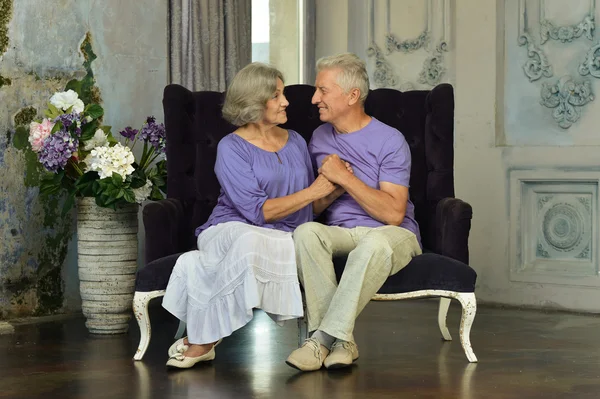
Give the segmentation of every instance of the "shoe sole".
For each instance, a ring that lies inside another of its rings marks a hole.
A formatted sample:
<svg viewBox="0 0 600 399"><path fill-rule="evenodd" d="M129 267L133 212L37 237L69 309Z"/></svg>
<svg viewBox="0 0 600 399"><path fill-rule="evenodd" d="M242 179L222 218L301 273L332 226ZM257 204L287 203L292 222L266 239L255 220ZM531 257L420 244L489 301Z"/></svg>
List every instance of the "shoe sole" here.
<svg viewBox="0 0 600 399"><path fill-rule="evenodd" d="M298 366L286 360L285 363L289 366L300 371L305 371L303 372L310 371L316 371L320 369L313 369L307 370L299 368Z"/></svg>
<svg viewBox="0 0 600 399"><path fill-rule="evenodd" d="M356 359L353 359L352 363L348 364L342 363L334 363L328 366L324 366L329 370L330 369L338 369L342 368L349 367L358 360L358 356Z"/></svg>

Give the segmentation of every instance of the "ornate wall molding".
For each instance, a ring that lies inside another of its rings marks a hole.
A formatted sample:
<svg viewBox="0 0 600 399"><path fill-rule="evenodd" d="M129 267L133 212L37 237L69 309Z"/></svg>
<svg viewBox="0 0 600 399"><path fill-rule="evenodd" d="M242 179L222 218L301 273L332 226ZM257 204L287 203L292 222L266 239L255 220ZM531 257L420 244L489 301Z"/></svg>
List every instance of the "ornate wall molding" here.
<svg viewBox="0 0 600 399"><path fill-rule="evenodd" d="M404 40L398 39L396 35L391 32L391 9L390 0L386 0L386 15L387 33L385 37L386 49L388 55L395 51L405 53L410 53L425 47L429 43L430 39L431 20L432 0L428 0L426 3L426 11L425 13L426 17L425 28L416 38Z"/></svg>
<svg viewBox="0 0 600 399"><path fill-rule="evenodd" d="M373 74L373 81L377 87L400 87L404 89L411 89L415 86L411 82L401 83L391 64L385 56L394 52L411 53L421 49L426 49L432 44L431 32L433 12L433 0L427 0L426 5L426 17L425 28L416 38L404 40L400 39L391 32L390 0L386 1L387 31L385 39L386 55L381 49L376 43L374 30L375 24L375 10L374 1L370 0L370 26L369 31L371 44L367 49L368 58L375 58L375 70ZM446 71L444 64L444 53L448 51L450 32L449 21L450 7L449 0L442 0L443 34L437 46L429 52L432 54L425 59L417 80L418 83L434 86L438 84Z"/></svg>
<svg viewBox="0 0 600 399"><path fill-rule="evenodd" d="M375 70L373 74L373 81L377 87L393 87L397 85L399 81L391 65L385 58L380 48L373 42L367 50L368 57L375 57Z"/></svg>
<svg viewBox="0 0 600 399"><path fill-rule="evenodd" d="M386 42L386 46L387 54L391 54L394 50L395 51L406 53L413 52L426 46L430 39L430 34L428 30L424 30L418 37L414 39L400 40L391 32L387 34L385 38Z"/></svg>
<svg viewBox="0 0 600 399"><path fill-rule="evenodd" d="M553 108L552 116L561 128L567 129L580 118L580 108L594 100L590 81L575 82L570 75L565 75L559 79L556 83L552 84L544 82L540 91L542 105L549 108Z"/></svg>
<svg viewBox="0 0 600 399"><path fill-rule="evenodd" d="M435 54L429 57L424 61L423 66L420 72L418 80L419 83L426 84L433 86L440 82L441 78L446 70L444 65L444 61L443 54L441 50L437 50Z"/></svg>
<svg viewBox="0 0 600 399"><path fill-rule="evenodd" d="M536 81L542 77L553 77L553 69L548 60L544 52L537 46L536 46L531 37L528 33L524 32L518 37L518 42L520 46L527 45L528 60L523 65L523 70L530 82Z"/></svg>
<svg viewBox="0 0 600 399"><path fill-rule="evenodd" d="M593 40L595 25L595 0L590 0L590 10L584 17L582 21L577 24L573 25L562 26L556 25L550 21L545 16L545 0L540 0L539 6L540 14L540 30L541 44L543 44L550 39L563 42L570 42L584 35L590 40Z"/></svg>
<svg viewBox="0 0 600 399"><path fill-rule="evenodd" d="M563 170L568 168L557 169L509 169L510 217L510 253L511 263L510 276L512 281L522 281L544 283L564 283L564 278L569 277L569 284L600 287L599 263L597 242L599 206L598 189L600 175L599 171L574 170L567 172Z"/></svg>
<svg viewBox="0 0 600 399"><path fill-rule="evenodd" d="M564 75L554 83L543 82L540 91L541 100L540 105L553 109L552 116L560 128L567 129L580 119L581 113L581 107L594 100L591 83L589 80L576 81L569 75ZM526 0L519 0L518 41L519 46L527 46L527 59L522 67L525 75L531 83L544 78L551 78L553 74L553 67L543 50L536 43L529 31ZM539 0L541 45L545 43L549 38L567 43L585 34L588 39L593 40L594 30L595 0L590 0L590 10L580 24L569 26L557 26L548 21L545 17L545 0ZM600 79L600 44L589 49L585 59L578 67L579 74L584 76L589 74Z"/></svg>
<svg viewBox="0 0 600 399"><path fill-rule="evenodd" d="M584 61L580 64L578 69L579 73L583 76L590 75L596 78L600 78L600 44L596 44L589 49L587 53Z"/></svg>

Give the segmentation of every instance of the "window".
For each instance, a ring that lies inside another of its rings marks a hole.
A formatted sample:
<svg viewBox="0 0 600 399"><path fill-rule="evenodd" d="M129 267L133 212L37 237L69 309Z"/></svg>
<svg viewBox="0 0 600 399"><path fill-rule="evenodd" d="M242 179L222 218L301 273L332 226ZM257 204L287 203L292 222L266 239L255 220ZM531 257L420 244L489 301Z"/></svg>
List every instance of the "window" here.
<svg viewBox="0 0 600 399"><path fill-rule="evenodd" d="M264 62L273 65L283 73L286 85L301 83L305 83L305 65L306 61L305 34L306 4L305 0L252 0L252 61Z"/></svg>

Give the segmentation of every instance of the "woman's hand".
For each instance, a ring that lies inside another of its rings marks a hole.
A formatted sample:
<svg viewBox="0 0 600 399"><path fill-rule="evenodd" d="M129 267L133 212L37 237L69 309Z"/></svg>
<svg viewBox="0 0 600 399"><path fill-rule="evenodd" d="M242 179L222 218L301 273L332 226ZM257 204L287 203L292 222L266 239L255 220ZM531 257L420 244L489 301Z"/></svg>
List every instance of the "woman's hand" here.
<svg viewBox="0 0 600 399"><path fill-rule="evenodd" d="M309 188L315 201L325 197L331 194L337 187L321 174L320 173L315 180Z"/></svg>

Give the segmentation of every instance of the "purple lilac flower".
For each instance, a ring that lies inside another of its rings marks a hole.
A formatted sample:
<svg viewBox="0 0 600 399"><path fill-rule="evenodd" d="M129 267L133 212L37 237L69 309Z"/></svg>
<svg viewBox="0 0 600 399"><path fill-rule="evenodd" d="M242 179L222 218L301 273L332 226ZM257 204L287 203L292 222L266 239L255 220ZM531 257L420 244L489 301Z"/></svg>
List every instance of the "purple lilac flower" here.
<svg viewBox="0 0 600 399"><path fill-rule="evenodd" d="M68 131L62 129L54 134L47 137L42 144L42 148L38 155L40 163L49 171L56 173L60 169L64 169L69 159L77 149L78 145L78 139L72 137Z"/></svg>
<svg viewBox="0 0 600 399"><path fill-rule="evenodd" d="M130 140L136 139L135 138L138 133L138 130L136 129L132 129L131 127L126 127L122 132L121 130L120 135Z"/></svg>
<svg viewBox="0 0 600 399"><path fill-rule="evenodd" d="M159 153L164 152L165 148L166 140L166 134L164 125L161 123L157 124L154 117L150 116L142 128L140 132L140 136L145 142L149 142Z"/></svg>
<svg viewBox="0 0 600 399"><path fill-rule="evenodd" d="M53 120L54 123L59 122L61 122L63 126L67 129L73 124L77 122L81 122L80 114L76 113L72 113L68 114L62 114L57 117Z"/></svg>

